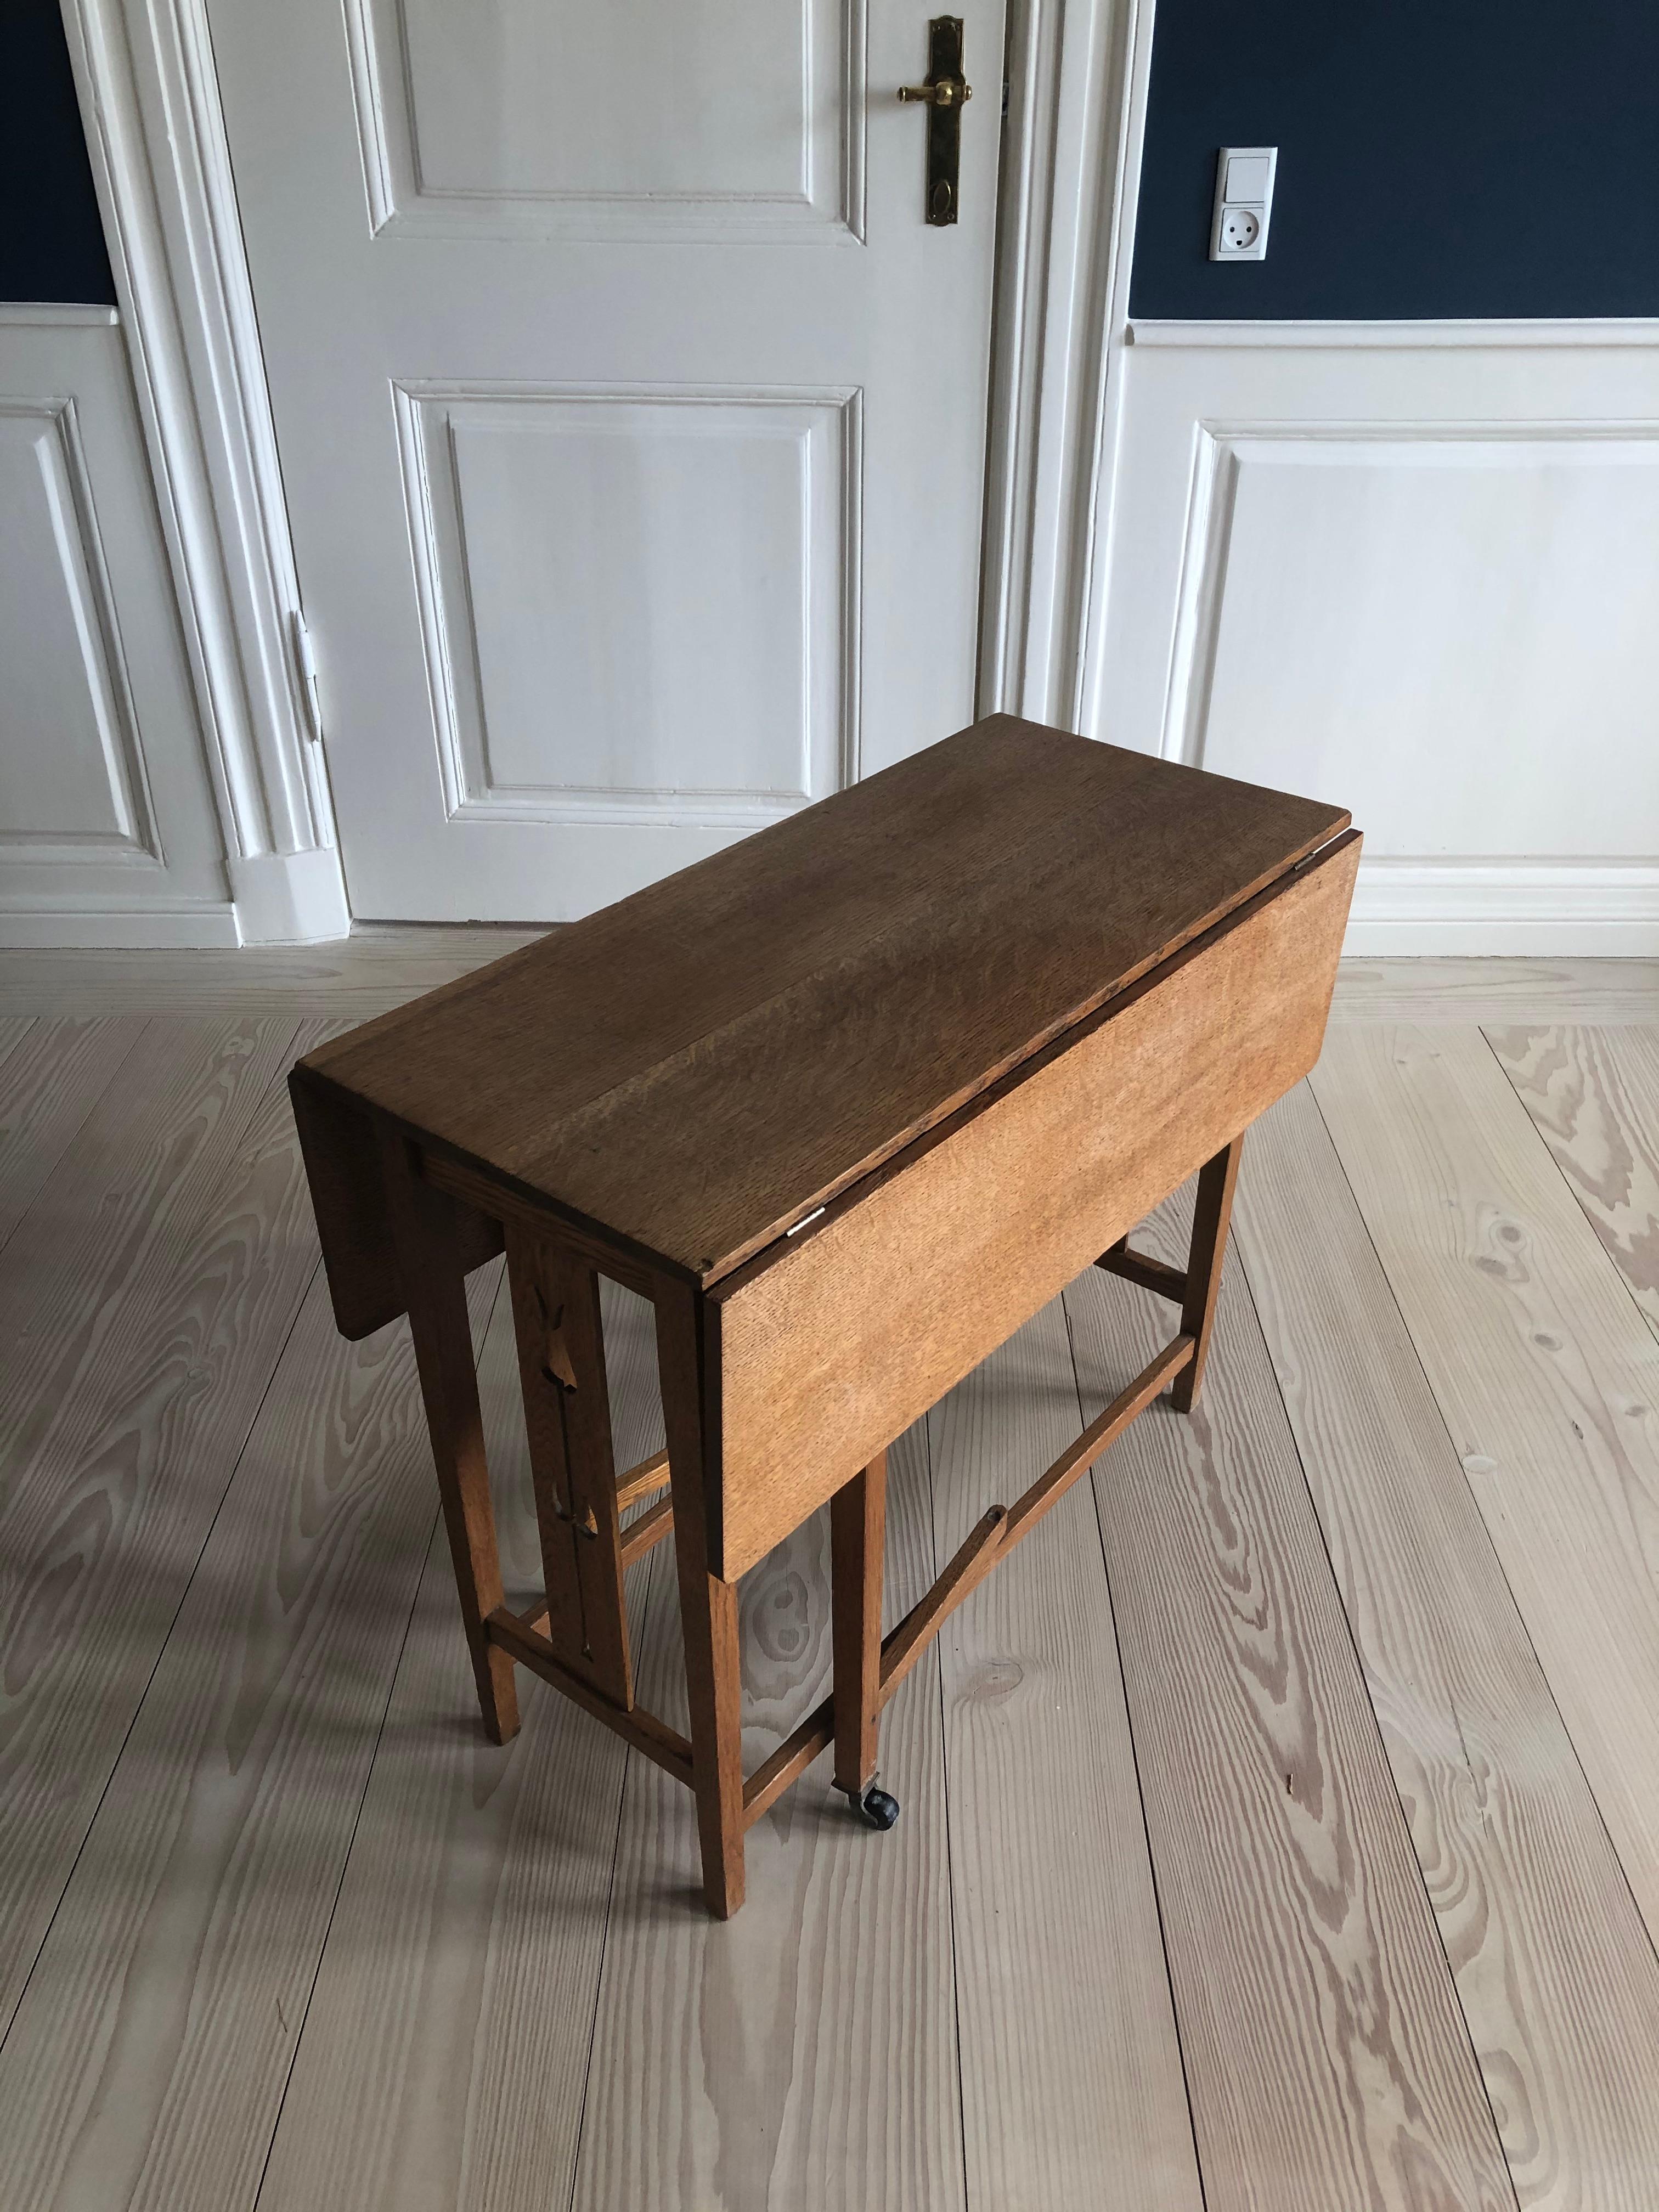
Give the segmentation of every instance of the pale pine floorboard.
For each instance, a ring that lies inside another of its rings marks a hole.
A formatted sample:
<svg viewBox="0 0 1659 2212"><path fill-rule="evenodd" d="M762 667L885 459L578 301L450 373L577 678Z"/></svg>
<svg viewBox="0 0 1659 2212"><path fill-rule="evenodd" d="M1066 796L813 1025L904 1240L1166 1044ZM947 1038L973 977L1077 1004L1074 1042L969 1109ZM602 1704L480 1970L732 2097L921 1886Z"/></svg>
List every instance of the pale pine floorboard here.
<svg viewBox="0 0 1659 2212"><path fill-rule="evenodd" d="M1085 1480L946 1625L941 1642L969 2203L1012 2211L1196 2212L1202 2203L1098 1529ZM1063 1308L1058 1299L963 1382L932 1415L937 1556L947 1559L991 1504L1011 1502L1080 1434L1083 1420Z"/></svg>
<svg viewBox="0 0 1659 2212"><path fill-rule="evenodd" d="M1241 1176L1234 1240L1264 1334L1430 1898L1522 2203L1553 2211L1644 2212L1659 2172L1659 2103L1654 2097L1655 2053L1659 2051L1659 1965L1430 1386L1312 1096L1301 1085L1252 1131Z"/></svg>
<svg viewBox="0 0 1659 2212"><path fill-rule="evenodd" d="M1285 1421L1236 1259L1228 1258L1204 1397L1189 1420L1157 1404L1096 1468L1094 1481L1116 1617L1209 2212L1309 2212L1393 2201L1487 2208L1513 2206L1510 2185ZM1092 1419L1167 1338L1169 1322L1147 1293L1096 1273L1067 1292L1086 1414ZM1146 1248L1173 1262L1185 1249L1186 1206L1171 1206L1141 1231Z"/></svg>
<svg viewBox="0 0 1659 2212"><path fill-rule="evenodd" d="M1484 1037L1475 1030L1383 1025L1334 1031L1312 1081L1321 1109L1650 1933L1659 1932L1659 1346Z"/></svg>
<svg viewBox="0 0 1659 2212"><path fill-rule="evenodd" d="M456 1624L453 1577L441 1525L432 1532L415 1611L259 2201L299 2212L427 2212L459 2205L507 2212L565 2204L576 2148L626 1753L619 1741L528 1676L520 1680L523 1728L508 1747L493 1747L471 1722L476 1691ZM539 1582L538 1551L509 1299L499 1297L479 1368L488 1446L508 1591ZM620 1463L630 1464L662 1443L647 1309L621 1291L611 1302L608 1359ZM642 1610L658 1553L629 1571L629 1609Z"/></svg>
<svg viewBox="0 0 1659 2212"><path fill-rule="evenodd" d="M334 1337L280 1078L324 1018L352 1020L521 942L514 932L388 932L280 955L0 955L0 2205L21 2208L938 2208L1618 2212L1659 2203L1659 963L1352 963L1322 1068L1250 1138L1206 1395L1194 1421L1155 1407L956 1617L886 1714L881 1773L905 1808L890 1836L857 1828L818 1765L750 1834L749 1904L726 1928L702 1916L690 1797L526 1676L522 1735L496 1750L479 1733L403 1324L353 1347ZM1011 1498L1170 1330L1167 1305L1092 1273L971 1376L892 1453L887 1613L903 1610L988 1504ZM744 1583L747 1758L761 1758L828 1681L827 1527L820 1516ZM509 1589L539 1580L510 1328L493 1267L471 1288ZM619 1457L660 1440L648 1316L621 1291L606 1300ZM668 1544L629 1577L641 1693L679 1717L678 1606ZM1147 1224L1139 1241L1175 1257L1186 1199Z"/></svg>
<svg viewBox="0 0 1659 2212"><path fill-rule="evenodd" d="M1332 1009L1334 1020L1478 1024L1659 1024L1659 960L1575 957L1555 960L1446 957L1418 959L1357 958L1342 962Z"/></svg>
<svg viewBox="0 0 1659 2212"><path fill-rule="evenodd" d="M0 1246L3 1246L136 1042L144 1024L132 1018L88 1018L79 1021L28 1021L21 1018L0 1022Z"/></svg>
<svg viewBox="0 0 1659 2212"><path fill-rule="evenodd" d="M964 2201L936 1661L929 1654L887 1711L882 1741L882 1778L906 1808L878 1852L829 1788L828 1754L747 1834L748 1902L729 1924L710 1923L700 1905L696 1829L690 1793L644 1760L629 1759L574 2201L578 2208L716 2205L736 2212L961 2207ZM753 1767L829 1686L828 1512L817 1515L742 1583L746 1765ZM889 1613L903 1612L932 1579L925 1437L913 1430L890 1453L888 1543ZM638 1686L643 1701L682 1729L685 1719L678 1596L664 1547L646 1628Z"/></svg>
<svg viewBox="0 0 1659 2212"><path fill-rule="evenodd" d="M337 1340L320 1273L288 1344L0 2053L0 2202L11 2212L111 2203L177 2212L251 2203L258 2185L367 1783L436 1512L420 1464L425 1440L407 1328L398 1323L354 1346ZM499 1282L499 1263L472 1279L475 1328L481 1329Z"/></svg>
<svg viewBox="0 0 1659 2212"><path fill-rule="evenodd" d="M1650 1325L1659 1336L1659 1027L1492 1026L1486 1030L1487 1040L1553 1153L1587 1218L1625 1277Z"/></svg>
<svg viewBox="0 0 1659 2212"><path fill-rule="evenodd" d="M6 1378L0 1421L0 1850L6 1911L0 1917L0 2024L9 2021L106 1782L187 1586L318 1255L285 1096L276 1082L295 1030L286 1020L264 1035L264 1025L153 1024L122 1066L129 1077L97 1103L0 1258L0 1339Z"/></svg>

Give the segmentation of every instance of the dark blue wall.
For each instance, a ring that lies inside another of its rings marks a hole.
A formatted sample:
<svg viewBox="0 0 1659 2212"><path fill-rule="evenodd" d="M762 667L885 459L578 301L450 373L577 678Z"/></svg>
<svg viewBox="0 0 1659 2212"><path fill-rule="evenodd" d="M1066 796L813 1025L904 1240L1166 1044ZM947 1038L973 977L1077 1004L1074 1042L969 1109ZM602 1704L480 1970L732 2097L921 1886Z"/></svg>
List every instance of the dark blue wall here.
<svg viewBox="0 0 1659 2212"><path fill-rule="evenodd" d="M1148 318L1395 318L1659 315L1659 224L1652 212L1659 159L1659 4L1638 0L1158 0L1131 311ZM1217 149L1260 143L1280 149L1267 258L1261 264L1211 264L1207 258Z"/></svg>
<svg viewBox="0 0 1659 2212"><path fill-rule="evenodd" d="M1132 312L1144 316L1367 318L1659 314L1659 226L1650 212L1659 151L1659 8L1650 0L1576 0L1570 7L1516 0L1158 0L1132 291ZM0 0L0 298L112 301L114 296L56 0ZM1279 160L1268 256L1261 264L1212 264L1206 260L1216 149L1225 144L1277 144Z"/></svg>
<svg viewBox="0 0 1659 2212"><path fill-rule="evenodd" d="M0 0L0 300L114 303L115 296L63 30L56 0Z"/></svg>

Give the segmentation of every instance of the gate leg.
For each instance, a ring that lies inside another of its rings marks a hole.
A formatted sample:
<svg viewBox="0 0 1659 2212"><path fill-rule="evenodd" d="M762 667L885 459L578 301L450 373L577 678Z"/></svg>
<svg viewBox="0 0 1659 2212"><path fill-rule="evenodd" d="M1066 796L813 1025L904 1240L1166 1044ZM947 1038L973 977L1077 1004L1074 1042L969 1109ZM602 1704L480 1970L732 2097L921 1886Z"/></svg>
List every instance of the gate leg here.
<svg viewBox="0 0 1659 2212"><path fill-rule="evenodd" d="M465 1275L456 1252L453 1205L417 1176L410 1146L400 1135L387 1130L380 1138L383 1176L400 1281L408 1311L445 1523L453 1558L463 1620L487 1734L500 1744L518 1732L519 1713L513 1658L489 1638L485 1621L504 1601L465 1286Z"/></svg>
<svg viewBox="0 0 1659 2212"><path fill-rule="evenodd" d="M740 1668L737 1588L712 1573L708 1566L707 1395L699 1295L681 1285L664 1283L657 1292L656 1311L659 1370L673 1501L673 1528L684 1636L693 1769L706 1900L714 1917L727 1919L744 1902L744 1874Z"/></svg>
<svg viewBox="0 0 1659 2212"><path fill-rule="evenodd" d="M881 1620L884 1572L886 1458L884 1451L835 1494L831 1499L832 1599L834 1661L835 1786L846 1792L872 1826L889 1827L898 1815L898 1803L888 1793L869 1787L875 1775L880 1705Z"/></svg>
<svg viewBox="0 0 1659 2212"><path fill-rule="evenodd" d="M506 1231L507 1266L548 1606L547 1635L563 1663L627 1711L634 1701L622 1575L621 1539L598 1275L574 1253L509 1224Z"/></svg>
<svg viewBox="0 0 1659 2212"><path fill-rule="evenodd" d="M1195 1340L1193 1358L1176 1378L1171 1390L1171 1402L1177 1412L1190 1413L1198 1397L1213 1325L1243 1140L1242 1133L1204 1166L1200 1173L1181 1328Z"/></svg>

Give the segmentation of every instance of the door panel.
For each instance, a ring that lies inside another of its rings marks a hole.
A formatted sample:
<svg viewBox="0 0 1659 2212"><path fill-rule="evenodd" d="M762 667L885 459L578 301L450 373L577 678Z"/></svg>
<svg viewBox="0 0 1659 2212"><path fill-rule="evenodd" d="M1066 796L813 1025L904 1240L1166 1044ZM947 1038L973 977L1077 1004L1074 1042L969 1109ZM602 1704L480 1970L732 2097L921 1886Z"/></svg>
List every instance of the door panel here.
<svg viewBox="0 0 1659 2212"><path fill-rule="evenodd" d="M757 394L735 401L696 392L501 394L478 389L431 394L400 392L417 563L450 817L548 822L675 819L754 826L837 788L856 748L841 646L855 548L846 529L856 449L855 400Z"/></svg>
<svg viewBox="0 0 1659 2212"><path fill-rule="evenodd" d="M602 213L646 236L684 228L689 218L757 227L848 222L846 185L855 172L851 88L858 11L830 0L789 7L768 0L664 7L662 1L499 0L459 8L451 0L356 0L367 159L387 173L390 204L382 217L494 228L504 215L544 232Z"/></svg>
<svg viewBox="0 0 1659 2212"><path fill-rule="evenodd" d="M354 911L368 917L528 920L576 915L957 728L972 715L997 149L1000 14L969 19L959 224L924 223L926 112L894 96L926 71L927 15L884 5L869 24L857 0L384 1L207 0L307 613L319 660L326 745Z"/></svg>

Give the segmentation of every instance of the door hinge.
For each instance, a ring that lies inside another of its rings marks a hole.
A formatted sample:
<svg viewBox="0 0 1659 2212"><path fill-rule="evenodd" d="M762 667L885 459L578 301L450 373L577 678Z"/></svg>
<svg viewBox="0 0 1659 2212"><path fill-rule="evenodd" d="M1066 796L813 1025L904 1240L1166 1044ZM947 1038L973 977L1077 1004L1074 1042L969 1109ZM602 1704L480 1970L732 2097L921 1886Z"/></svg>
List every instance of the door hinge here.
<svg viewBox="0 0 1659 2212"><path fill-rule="evenodd" d="M289 617L291 643L299 686L305 708L307 736L313 743L321 743L323 734L317 664L309 629L301 611L292 610Z"/></svg>

